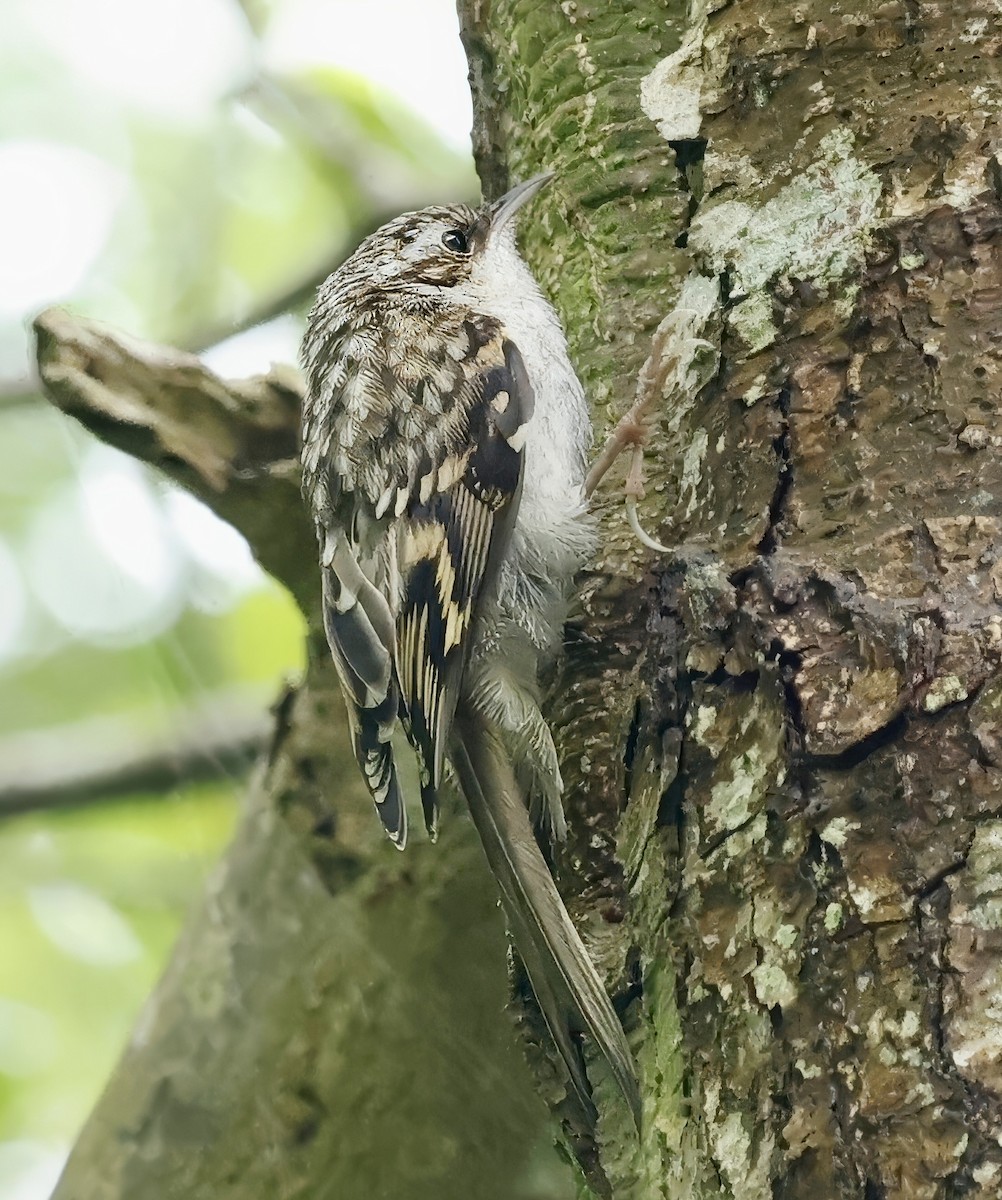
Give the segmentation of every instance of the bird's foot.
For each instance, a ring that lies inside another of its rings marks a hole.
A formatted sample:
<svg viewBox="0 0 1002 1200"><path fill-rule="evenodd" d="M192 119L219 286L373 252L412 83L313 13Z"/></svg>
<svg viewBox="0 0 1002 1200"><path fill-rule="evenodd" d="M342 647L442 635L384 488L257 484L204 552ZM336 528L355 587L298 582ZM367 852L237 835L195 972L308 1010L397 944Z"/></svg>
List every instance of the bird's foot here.
<svg viewBox="0 0 1002 1200"><path fill-rule="evenodd" d="M631 459L624 486L625 504L628 521L634 534L642 544L658 553L670 553L669 549L646 533L641 524L636 503L645 496L644 451L650 435L650 411L652 400L650 392L642 394L618 423L589 472L585 486L586 496L591 496L601 480L625 450L632 448Z"/></svg>

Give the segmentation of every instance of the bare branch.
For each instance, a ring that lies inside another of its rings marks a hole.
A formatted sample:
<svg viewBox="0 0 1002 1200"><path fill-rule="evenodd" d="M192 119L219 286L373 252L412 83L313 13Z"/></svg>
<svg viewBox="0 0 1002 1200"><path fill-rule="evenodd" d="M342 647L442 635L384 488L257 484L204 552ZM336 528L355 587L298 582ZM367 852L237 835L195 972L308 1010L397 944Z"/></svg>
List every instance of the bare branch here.
<svg viewBox="0 0 1002 1200"><path fill-rule="evenodd" d="M268 374L241 381L223 381L191 353L135 340L97 323L51 308L35 319L38 366L44 389L54 404L107 443L155 467L199 497L246 537L261 565L292 591L305 611L309 611L316 588L315 573L316 552L299 495L298 433L301 390L297 374L292 368L273 368Z"/></svg>
<svg viewBox="0 0 1002 1200"><path fill-rule="evenodd" d="M96 801L100 802L144 792L162 793L179 784L244 774L265 747L274 723L264 703L254 703L245 689L237 693L221 696L216 693L178 713L170 729L149 732L122 718L94 717L60 729L33 730L6 736L0 742L0 817L34 811L74 807ZM54 742L59 744L58 756L51 753Z"/></svg>

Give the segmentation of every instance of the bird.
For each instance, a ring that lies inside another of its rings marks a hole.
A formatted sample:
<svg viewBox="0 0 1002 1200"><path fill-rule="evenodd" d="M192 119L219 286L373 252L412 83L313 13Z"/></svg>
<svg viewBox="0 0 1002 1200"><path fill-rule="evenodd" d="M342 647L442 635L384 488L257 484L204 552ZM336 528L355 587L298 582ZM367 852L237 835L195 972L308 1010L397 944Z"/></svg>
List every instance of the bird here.
<svg viewBox="0 0 1002 1200"><path fill-rule="evenodd" d="M616 1012L558 891L543 850L566 837L560 770L553 738L541 711L540 671L559 654L575 575L595 550L597 534L584 491L592 429L585 395L572 365L563 329L516 246L517 215L553 178L546 172L523 182L492 203L439 205L400 215L375 231L322 283L306 323L301 359L306 384L302 418L303 491L318 534L324 628L346 703L354 754L387 836L401 850L408 839L408 815L399 765L401 729L417 764L424 824L432 840L437 836L440 792L452 776L463 793L499 890L509 930L575 1094L590 1119L597 1117L578 1039L587 1035L607 1066L639 1129L641 1104L635 1063Z"/></svg>

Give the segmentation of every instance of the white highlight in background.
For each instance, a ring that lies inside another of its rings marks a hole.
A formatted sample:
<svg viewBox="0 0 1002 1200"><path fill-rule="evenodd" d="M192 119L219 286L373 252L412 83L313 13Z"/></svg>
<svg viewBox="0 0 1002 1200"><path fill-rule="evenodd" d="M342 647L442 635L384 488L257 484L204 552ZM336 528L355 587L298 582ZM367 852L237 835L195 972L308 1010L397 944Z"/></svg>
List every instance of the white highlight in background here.
<svg viewBox="0 0 1002 1200"><path fill-rule="evenodd" d="M203 352L200 357L211 370L223 378L241 378L254 373L266 373L273 364L288 364L297 362L302 334L302 322L291 314L283 314L232 336Z"/></svg>
<svg viewBox="0 0 1002 1200"><path fill-rule="evenodd" d="M29 584L40 602L65 630L100 645L129 645L146 641L171 625L183 606L182 565L172 544L172 532L141 469L125 456L97 445L84 455L78 480L55 494L36 516L29 530L25 563Z"/></svg>
<svg viewBox="0 0 1002 1200"><path fill-rule="evenodd" d="M143 956L143 948L126 919L103 898L91 890L68 881L29 888L27 892L28 903L36 923L54 945L68 956L91 965L106 967L118 966Z"/></svg>
<svg viewBox="0 0 1002 1200"><path fill-rule="evenodd" d="M196 569L195 578L190 581L189 598L196 607L209 612L219 612L231 607L246 595L263 585L265 578L242 535L189 493L170 486L163 497L165 512L178 539L187 551L191 563Z"/></svg>
<svg viewBox="0 0 1002 1200"><path fill-rule="evenodd" d="M204 121L210 105L244 80L251 60L252 38L234 0L85 0L30 0L23 15L34 24L37 36L99 89L164 114L170 120Z"/></svg>
<svg viewBox="0 0 1002 1200"><path fill-rule="evenodd" d="M267 64L278 71L292 71L307 65L334 65L349 69L384 87L425 119L454 148L469 153L472 121L472 102L467 81L468 66L460 39L455 0L288 0L274 12L263 43Z"/></svg>
<svg viewBox="0 0 1002 1200"><path fill-rule="evenodd" d="M67 1155L64 1146L57 1149L39 1140L25 1138L0 1143L0 1194L6 1200L41 1200L51 1194L64 1167Z"/></svg>
<svg viewBox="0 0 1002 1200"><path fill-rule="evenodd" d="M64 297L79 286L104 247L126 186L122 175L106 163L82 150L56 143L24 139L0 143L0 317L15 317Z"/></svg>

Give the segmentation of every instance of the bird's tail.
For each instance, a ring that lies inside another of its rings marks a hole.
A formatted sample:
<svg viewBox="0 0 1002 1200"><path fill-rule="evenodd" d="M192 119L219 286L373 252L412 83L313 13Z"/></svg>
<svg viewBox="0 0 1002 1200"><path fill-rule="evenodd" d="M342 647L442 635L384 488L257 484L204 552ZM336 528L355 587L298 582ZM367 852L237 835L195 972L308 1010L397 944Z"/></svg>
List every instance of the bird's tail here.
<svg viewBox="0 0 1002 1200"><path fill-rule="evenodd" d="M514 942L522 959L542 1013L581 1102L593 1118L595 1111L580 1054L570 1034L574 1026L586 1031L605 1060L630 1109L639 1131L641 1104L634 1062L621 1026L604 987L562 901L537 842L512 768L496 733L482 716L468 709L457 714L453 730L453 764L501 894Z"/></svg>

